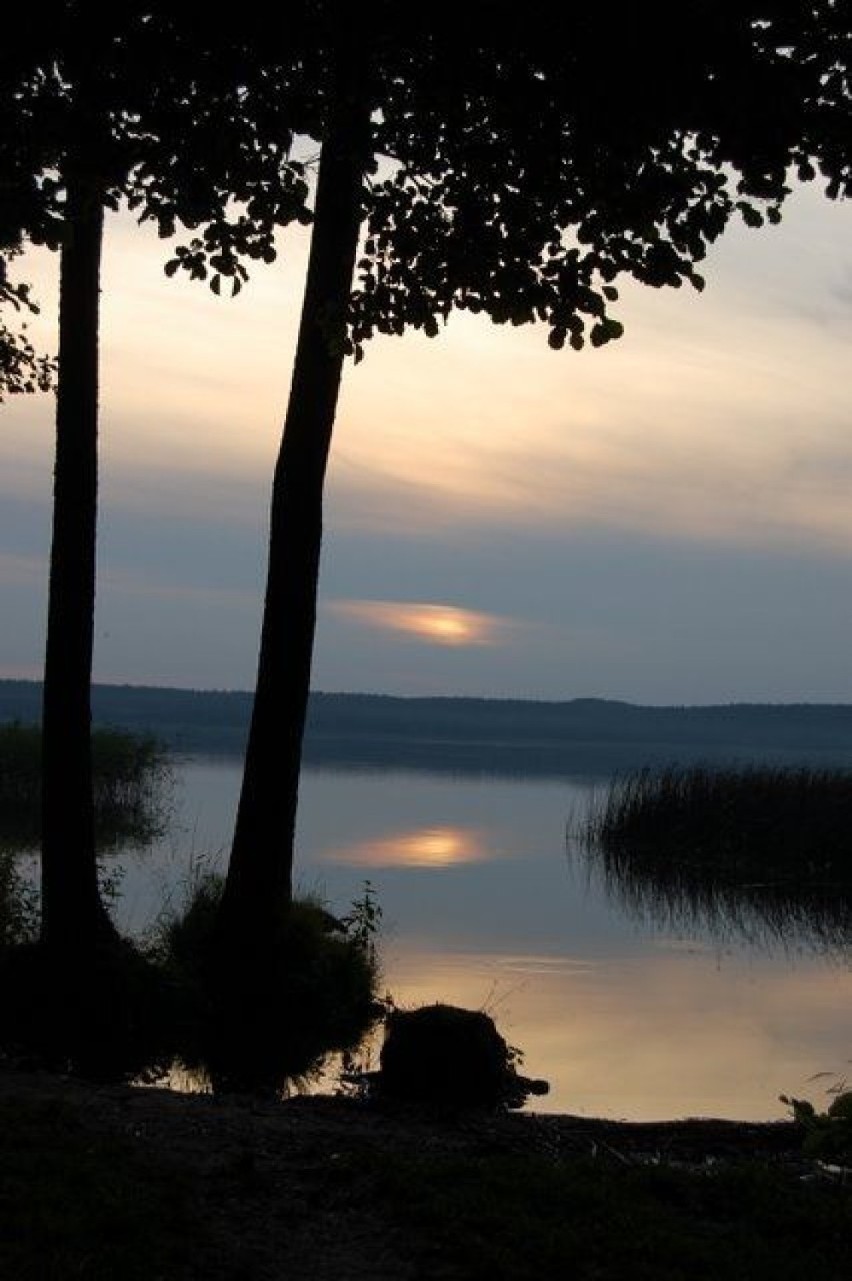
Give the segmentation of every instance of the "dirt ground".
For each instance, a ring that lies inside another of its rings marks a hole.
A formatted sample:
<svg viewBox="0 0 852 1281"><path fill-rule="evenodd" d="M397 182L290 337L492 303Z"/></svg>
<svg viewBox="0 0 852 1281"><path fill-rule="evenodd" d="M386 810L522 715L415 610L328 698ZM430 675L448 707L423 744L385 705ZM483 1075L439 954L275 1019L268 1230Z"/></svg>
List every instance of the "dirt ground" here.
<svg viewBox="0 0 852 1281"><path fill-rule="evenodd" d="M664 1123L628 1123L530 1113L489 1116L445 1116L384 1108L343 1097L297 1097L284 1101L182 1094L154 1088L92 1085L65 1078L0 1068L0 1100L6 1103L53 1108L87 1132L128 1140L144 1159L190 1175L209 1234L196 1261L199 1276L216 1279L286 1277L291 1281L403 1280L417 1276L404 1245L366 1193L359 1195L359 1171L367 1154L478 1155L512 1152L551 1155L588 1155L623 1165L651 1160L697 1165L740 1157L759 1157L772 1162L797 1163L801 1139L792 1123L747 1124L707 1120Z"/></svg>

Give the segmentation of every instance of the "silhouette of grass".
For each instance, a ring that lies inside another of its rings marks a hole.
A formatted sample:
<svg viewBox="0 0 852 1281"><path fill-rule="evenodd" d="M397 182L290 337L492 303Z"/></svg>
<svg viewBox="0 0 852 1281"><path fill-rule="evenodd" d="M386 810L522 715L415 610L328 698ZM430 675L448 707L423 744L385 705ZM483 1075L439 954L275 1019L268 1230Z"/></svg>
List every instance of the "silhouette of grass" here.
<svg viewBox="0 0 852 1281"><path fill-rule="evenodd" d="M672 767L657 771L646 769L614 779L601 803L596 805L583 827L583 838L591 845L613 849L620 845L674 854L683 859L725 867L735 874L767 871L815 880L834 879L852 886L852 770L758 767L730 769Z"/></svg>
<svg viewBox="0 0 852 1281"><path fill-rule="evenodd" d="M224 883L220 876L207 872L191 888L185 905L161 919L150 949L175 989L183 993L185 1010L176 1044L177 1057L187 1069L204 1074L217 1091L279 1091L288 1082L314 1075L330 1052L355 1050L382 1012L378 999L379 972L373 936L360 930L358 913L338 922L319 902L308 898L294 901L271 921L239 964L222 962L217 931L218 914Z"/></svg>
<svg viewBox="0 0 852 1281"><path fill-rule="evenodd" d="M170 774L166 750L154 737L99 727L92 734L94 804L98 845L104 850L128 841L144 844L162 832L167 815L164 793ZM0 726L0 846L11 849L35 848L40 838L41 772L41 732L38 726L13 723Z"/></svg>
<svg viewBox="0 0 852 1281"><path fill-rule="evenodd" d="M852 938L852 772L844 770L757 767L738 769L672 766L659 771L645 770L614 779L605 794L596 800L575 834L608 893L629 911L667 927L701 924L718 936L737 935L758 943L793 942L820 949L841 948Z"/></svg>

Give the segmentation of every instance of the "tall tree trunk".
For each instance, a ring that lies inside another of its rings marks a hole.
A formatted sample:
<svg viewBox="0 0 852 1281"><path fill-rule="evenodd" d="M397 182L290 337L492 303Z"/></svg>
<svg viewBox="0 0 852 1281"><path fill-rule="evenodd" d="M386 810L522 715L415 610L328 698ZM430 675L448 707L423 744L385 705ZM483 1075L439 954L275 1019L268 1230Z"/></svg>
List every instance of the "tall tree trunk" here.
<svg viewBox="0 0 852 1281"><path fill-rule="evenodd" d="M86 947L112 930L98 891L95 851L90 719L90 692L94 622L97 483L98 356L99 284L104 213L100 186L71 158L66 165L67 203L60 266L59 355L53 519L43 709L42 893L42 941L53 949L68 951Z"/></svg>
<svg viewBox="0 0 852 1281"><path fill-rule="evenodd" d="M369 128L369 109L350 92L340 91L331 107L320 160L311 247L288 407L273 481L268 572L255 697L234 838L220 920L224 937L239 951L291 899L293 850L302 744L310 682L322 531L322 495L343 364L346 320L361 218L362 185Z"/></svg>

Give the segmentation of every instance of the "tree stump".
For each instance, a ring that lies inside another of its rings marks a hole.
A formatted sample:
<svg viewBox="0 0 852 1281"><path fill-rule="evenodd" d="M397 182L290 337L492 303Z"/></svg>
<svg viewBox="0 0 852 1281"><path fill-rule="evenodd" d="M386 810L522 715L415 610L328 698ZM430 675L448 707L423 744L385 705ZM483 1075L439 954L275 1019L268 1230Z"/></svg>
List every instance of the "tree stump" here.
<svg viewBox="0 0 852 1281"><path fill-rule="evenodd" d="M378 1097L401 1102L469 1109L520 1108L531 1093L542 1094L548 1090L547 1082L530 1080L517 1074L515 1063L518 1056L498 1032L492 1018L484 1013L442 1004L437 1004L408 1011L398 1011L389 1016L376 1082Z"/></svg>

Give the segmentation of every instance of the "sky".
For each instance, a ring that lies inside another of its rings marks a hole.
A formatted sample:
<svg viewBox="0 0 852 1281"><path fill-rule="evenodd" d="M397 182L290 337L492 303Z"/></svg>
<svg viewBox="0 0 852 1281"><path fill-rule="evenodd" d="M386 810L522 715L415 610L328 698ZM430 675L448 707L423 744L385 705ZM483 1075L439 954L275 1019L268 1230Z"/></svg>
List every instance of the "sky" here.
<svg viewBox="0 0 852 1281"><path fill-rule="evenodd" d="M852 207L827 201L816 185L794 191L780 227L754 231L735 224L707 256L704 293L626 285L613 313L625 324L625 338L600 350L551 352L544 327L496 327L480 317L455 315L439 337L376 338L359 366L346 365L329 473L314 689L557 699L600 697L655 704L852 701L852 399L849 394L852 327ZM221 689L253 687L259 631L270 485L290 376L307 243L303 229L282 234L278 262L257 269L237 299L219 299L201 284L164 277L168 246L120 212L108 219L103 277L99 576L94 677L98 681ZM53 446L53 398L17 397L0 408L0 676L39 678L43 659ZM43 307L30 331L47 347L55 349L56 261L33 252L26 267Z"/></svg>

